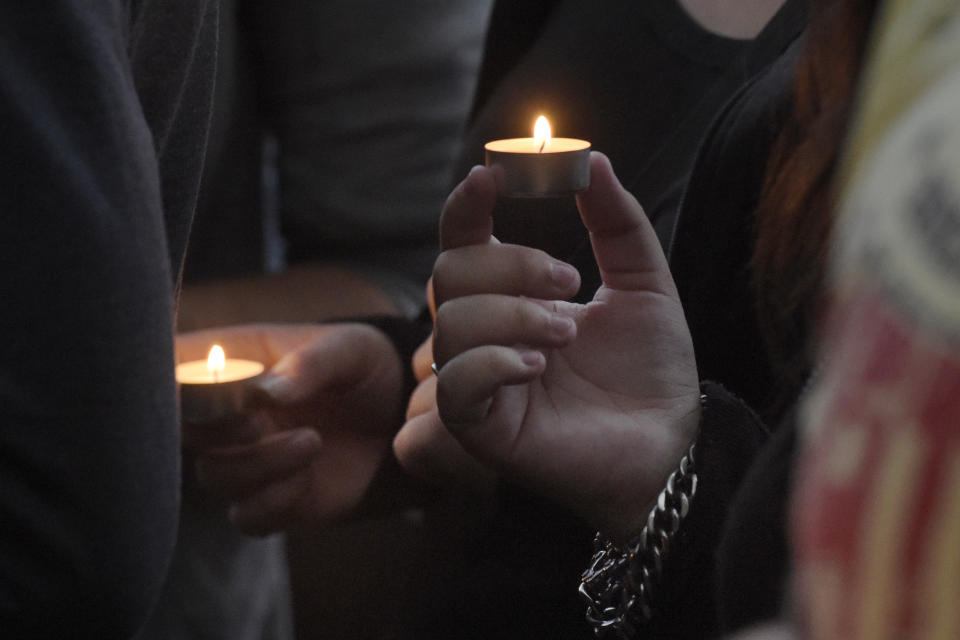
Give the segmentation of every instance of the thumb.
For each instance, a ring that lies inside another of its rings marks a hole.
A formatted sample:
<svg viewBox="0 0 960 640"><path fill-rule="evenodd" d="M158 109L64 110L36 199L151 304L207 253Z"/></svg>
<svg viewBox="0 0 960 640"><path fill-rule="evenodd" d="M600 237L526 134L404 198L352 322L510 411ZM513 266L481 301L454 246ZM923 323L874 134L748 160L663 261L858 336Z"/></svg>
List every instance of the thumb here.
<svg viewBox="0 0 960 640"><path fill-rule="evenodd" d="M440 220L440 233L441 249L446 250L476 244L485 244L491 241L493 226L492 213L497 197L496 183L492 170L482 166L475 166L464 180L454 188L444 205Z"/></svg>
<svg viewBox="0 0 960 640"><path fill-rule="evenodd" d="M254 385L271 400L280 404L295 404L308 401L316 394L332 387L348 385L358 381L370 372L377 363L369 355L363 340L358 338L353 331L344 328L333 332L291 350L284 355L271 370L257 380Z"/></svg>
<svg viewBox="0 0 960 640"><path fill-rule="evenodd" d="M599 152L591 152L591 183L589 188L576 196L583 223L590 233L593 249L604 285L617 290L650 290L675 295L675 288L659 241L641 205L619 182L607 157Z"/></svg>

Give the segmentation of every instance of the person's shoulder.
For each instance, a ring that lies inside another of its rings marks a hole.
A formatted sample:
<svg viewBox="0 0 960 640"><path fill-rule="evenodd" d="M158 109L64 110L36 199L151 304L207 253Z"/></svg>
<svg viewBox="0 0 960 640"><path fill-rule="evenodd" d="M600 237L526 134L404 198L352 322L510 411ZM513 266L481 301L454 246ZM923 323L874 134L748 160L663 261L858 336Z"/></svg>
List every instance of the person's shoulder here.
<svg viewBox="0 0 960 640"><path fill-rule="evenodd" d="M703 208L714 220L718 192L734 198L722 208L728 211L749 209L756 200L770 150L789 113L793 72L802 47L802 39L798 38L780 55L736 92L717 113L700 144L693 170L687 185L681 212L681 218L699 219Z"/></svg>
<svg viewBox="0 0 960 640"><path fill-rule="evenodd" d="M804 45L804 37L794 39L785 50L748 82L732 97L716 119L710 135L714 145L740 149L745 142L758 138L762 141L770 141L777 133L790 108L794 73Z"/></svg>

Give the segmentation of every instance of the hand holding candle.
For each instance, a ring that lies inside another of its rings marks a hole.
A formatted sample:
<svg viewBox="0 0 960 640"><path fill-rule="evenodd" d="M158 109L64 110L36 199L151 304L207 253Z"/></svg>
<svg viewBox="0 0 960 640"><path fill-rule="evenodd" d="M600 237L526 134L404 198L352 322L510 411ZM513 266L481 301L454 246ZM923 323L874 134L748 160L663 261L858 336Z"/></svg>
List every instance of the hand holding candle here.
<svg viewBox="0 0 960 640"><path fill-rule="evenodd" d="M549 122L541 115L534 124L534 137L497 140L485 144L487 166L493 168L497 179L499 191L505 196L531 198L571 195L586 189L590 182L589 162L590 142L568 138L552 138Z"/></svg>
<svg viewBox="0 0 960 640"><path fill-rule="evenodd" d="M581 285L573 267L531 247L492 241L492 175L483 167L472 172L448 200L440 221L442 252L432 274L438 308L432 353L439 371L436 382L437 413L465 451L507 479L566 506L612 536L625 537L641 528L654 498L695 435L699 414L699 381L684 313L659 241L639 203L618 181L608 160L601 154L591 155L591 186L576 198L603 281L589 304L566 302Z"/></svg>
<svg viewBox="0 0 960 640"><path fill-rule="evenodd" d="M402 365L390 340L372 326L347 324L240 325L179 334L176 347L182 360L178 374L184 394L209 392L233 384L244 384L239 412L214 423L183 423L183 446L192 454L199 486L208 494L229 501L231 521L246 533L262 534L291 527L315 526L336 520L356 507L386 454L402 410ZM213 342L225 347L224 368L216 370L217 352L208 371L206 356Z"/></svg>

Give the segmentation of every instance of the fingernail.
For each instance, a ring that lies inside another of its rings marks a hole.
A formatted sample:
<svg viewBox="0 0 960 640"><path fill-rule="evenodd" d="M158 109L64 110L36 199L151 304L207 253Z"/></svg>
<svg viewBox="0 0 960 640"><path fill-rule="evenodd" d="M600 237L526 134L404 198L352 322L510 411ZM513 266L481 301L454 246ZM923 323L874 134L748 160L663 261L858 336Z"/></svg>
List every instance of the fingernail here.
<svg viewBox="0 0 960 640"><path fill-rule="evenodd" d="M576 324L571 318L554 314L552 314L549 322L550 330L554 337L560 340L566 340L574 337L576 333Z"/></svg>
<svg viewBox="0 0 960 640"><path fill-rule="evenodd" d="M321 436L313 428L301 428L293 432L289 439L289 444L295 448L310 451L319 450L322 440Z"/></svg>
<svg viewBox="0 0 960 640"><path fill-rule="evenodd" d="M579 275L576 269L567 264L558 262L551 265L550 272L551 279L555 285L562 288L566 288L571 285L577 280Z"/></svg>
<svg viewBox="0 0 960 640"><path fill-rule="evenodd" d="M542 353L536 350L524 352L521 355L522 362L528 367L533 368L539 367L544 362L544 357Z"/></svg>
<svg viewBox="0 0 960 640"><path fill-rule="evenodd" d="M293 381L288 377L274 373L268 373L255 383L257 387L272 399L276 401L289 401L293 399L295 388Z"/></svg>

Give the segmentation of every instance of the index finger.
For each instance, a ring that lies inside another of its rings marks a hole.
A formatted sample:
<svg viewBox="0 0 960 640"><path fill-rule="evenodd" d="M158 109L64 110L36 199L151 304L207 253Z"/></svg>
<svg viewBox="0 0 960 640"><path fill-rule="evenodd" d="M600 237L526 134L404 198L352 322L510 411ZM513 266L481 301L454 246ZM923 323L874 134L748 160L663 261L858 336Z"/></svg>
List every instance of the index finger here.
<svg viewBox="0 0 960 640"><path fill-rule="evenodd" d="M497 197L496 183L491 169L481 166L475 166L463 181L456 186L447 199L442 212L440 222L440 236L441 250L445 250L475 244L485 244L491 241L493 226L492 213Z"/></svg>

